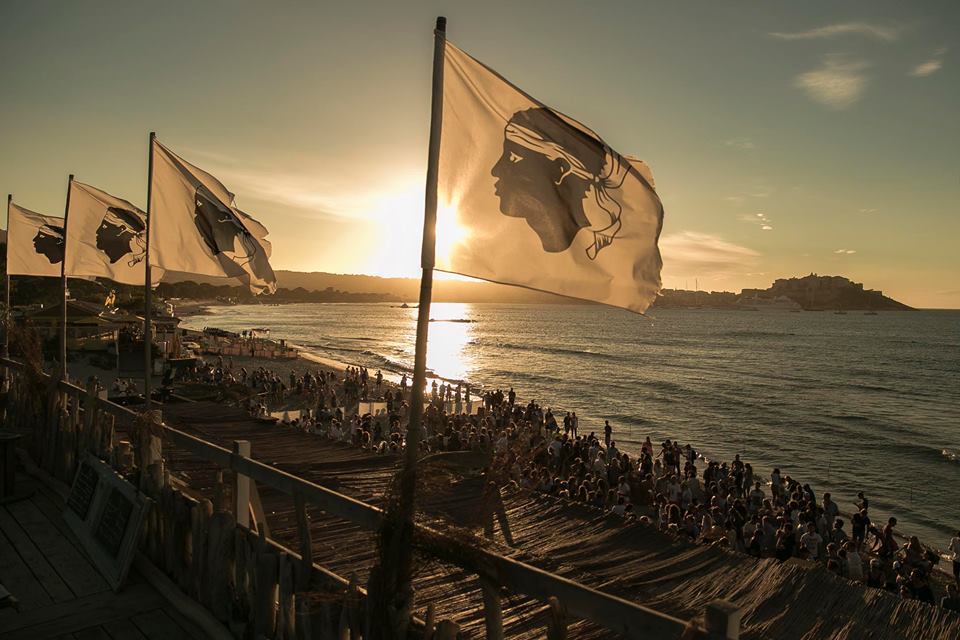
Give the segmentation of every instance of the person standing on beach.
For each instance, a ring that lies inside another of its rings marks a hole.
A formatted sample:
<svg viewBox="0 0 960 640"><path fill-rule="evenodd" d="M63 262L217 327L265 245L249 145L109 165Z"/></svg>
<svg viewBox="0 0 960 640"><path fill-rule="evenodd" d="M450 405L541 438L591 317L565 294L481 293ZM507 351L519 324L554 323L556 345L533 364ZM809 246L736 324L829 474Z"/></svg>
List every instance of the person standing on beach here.
<svg viewBox="0 0 960 640"><path fill-rule="evenodd" d="M576 412L572 412L571 419L571 429L572 435L575 439L577 436L579 421Z"/></svg>
<svg viewBox="0 0 960 640"><path fill-rule="evenodd" d="M800 539L801 546L806 549L809 555L809 560L818 561L819 557L819 552L820 546L823 540L816 530L816 525L810 522L807 526L807 531Z"/></svg>
<svg viewBox="0 0 960 640"><path fill-rule="evenodd" d="M612 428L609 422L609 420L605 420L604 433L605 446L609 449L612 437Z"/></svg>
<svg viewBox="0 0 960 640"><path fill-rule="evenodd" d="M951 539L949 549L952 553L952 565L954 578L958 585L960 585L960 531L958 531L956 536ZM954 609L959 611L960 609Z"/></svg>

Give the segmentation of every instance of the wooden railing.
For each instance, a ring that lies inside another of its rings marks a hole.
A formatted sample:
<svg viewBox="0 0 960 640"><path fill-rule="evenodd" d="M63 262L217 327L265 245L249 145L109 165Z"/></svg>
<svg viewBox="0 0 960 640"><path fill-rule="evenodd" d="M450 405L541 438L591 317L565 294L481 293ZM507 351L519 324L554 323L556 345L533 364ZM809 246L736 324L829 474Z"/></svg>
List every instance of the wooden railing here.
<svg viewBox="0 0 960 640"><path fill-rule="evenodd" d="M33 436L33 450L41 467L54 476L70 483L80 456L87 451L129 472L131 463L140 470L141 488L158 503L148 516L142 551L189 595L206 606L238 636L251 624L255 637L301 638L362 637L370 619L361 613L367 593L354 578L346 579L313 562L307 504L375 533L384 522L383 510L248 457L249 443L237 441L232 451L167 425L146 423L141 415L69 383L27 374L23 364L0 358L9 389L6 405L7 424ZM487 638L503 638L501 591L526 595L546 603L549 617L548 638L565 638L568 619L585 619L630 638L739 638L740 612L734 605L720 600L707 606L702 624L691 623L520 562L426 524L416 524L413 543L419 551L477 574L481 582ZM299 553L268 538L262 525L256 532L250 526L250 481L292 496L298 521ZM193 496L164 471L159 436L168 442L234 475L231 484L219 472L213 501ZM424 620L414 620L424 638L456 637L457 626L449 620L434 626L431 605ZM131 442L120 441L115 432L117 420L130 426ZM311 605L310 591L334 592L339 596Z"/></svg>

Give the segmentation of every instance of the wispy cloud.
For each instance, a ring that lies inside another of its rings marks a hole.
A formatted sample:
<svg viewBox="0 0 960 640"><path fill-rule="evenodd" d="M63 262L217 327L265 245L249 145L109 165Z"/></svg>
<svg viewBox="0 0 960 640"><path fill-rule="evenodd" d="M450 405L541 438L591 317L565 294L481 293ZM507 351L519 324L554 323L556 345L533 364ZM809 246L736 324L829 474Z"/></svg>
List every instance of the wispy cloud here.
<svg viewBox="0 0 960 640"><path fill-rule="evenodd" d="M851 255L856 253L856 250L848 249L838 249L833 251L834 254L847 255Z"/></svg>
<svg viewBox="0 0 960 640"><path fill-rule="evenodd" d="M867 77L861 73L868 65L862 61L849 60L841 56L831 55L825 58L821 67L798 75L794 80L794 86L805 91L810 98L832 109L842 109L852 106L862 97L867 85Z"/></svg>
<svg viewBox="0 0 960 640"><path fill-rule="evenodd" d="M743 137L734 138L724 141L724 145L730 147L742 150L751 150L755 148L755 143L751 139Z"/></svg>
<svg viewBox="0 0 960 640"><path fill-rule="evenodd" d="M735 273L742 273L746 266L756 264L761 256L759 252L725 240L719 236L691 231L684 231L666 235L660 239L660 246L663 256L665 268L672 277L718 277Z"/></svg>
<svg viewBox="0 0 960 640"><path fill-rule="evenodd" d="M900 28L884 26L861 22L849 22L827 25L805 31L791 33L777 32L769 33L772 37L784 40L803 40L832 38L845 35L854 35L866 37L886 42L892 42L898 40L901 32Z"/></svg>
<svg viewBox="0 0 960 640"><path fill-rule="evenodd" d="M942 67L942 60L936 59L932 59L918 65L911 70L910 75L916 77L925 77L931 75L937 71Z"/></svg>
<svg viewBox="0 0 960 640"><path fill-rule="evenodd" d="M759 225L762 231L769 231L773 229L772 222L768 216L764 213L756 213L754 214L743 214L738 218L743 222Z"/></svg>
<svg viewBox="0 0 960 640"><path fill-rule="evenodd" d="M869 214L877 212L879 210L876 208L862 208L858 211L863 214Z"/></svg>
<svg viewBox="0 0 960 640"><path fill-rule="evenodd" d="M925 77L931 75L941 69L943 65L943 57L947 51L947 47L941 47L933 52L931 59L921 63L916 66L910 71L909 75L916 77Z"/></svg>

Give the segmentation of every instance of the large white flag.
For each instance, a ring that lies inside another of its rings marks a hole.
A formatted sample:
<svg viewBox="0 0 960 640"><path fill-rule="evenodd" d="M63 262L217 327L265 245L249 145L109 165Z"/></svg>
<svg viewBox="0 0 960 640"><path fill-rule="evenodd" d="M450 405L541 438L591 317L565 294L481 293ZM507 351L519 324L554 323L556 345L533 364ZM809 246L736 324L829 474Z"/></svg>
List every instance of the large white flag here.
<svg viewBox="0 0 960 640"><path fill-rule="evenodd" d="M212 175L187 162L158 142L154 140L151 218L150 223L150 263L166 269L213 276L239 277L255 293L276 292L276 278L269 262L271 244L265 239L268 232L259 222L235 207L233 194Z"/></svg>
<svg viewBox="0 0 960 640"><path fill-rule="evenodd" d="M115 282L134 285L143 285L145 277L146 241L146 214L128 201L120 199L94 187L73 180L70 185L69 205L67 214L66 253L66 275L71 276L93 276L109 278ZM152 267L151 279L155 285L159 282L164 272L162 268Z"/></svg>
<svg viewBox="0 0 960 640"><path fill-rule="evenodd" d="M8 202L7 269L9 275L53 276L60 277L64 254L64 219L42 215Z"/></svg>
<svg viewBox="0 0 960 640"><path fill-rule="evenodd" d="M447 42L445 52L442 126L438 192L437 269L623 307L641 313L649 307L660 289L661 259L657 243L664 213L649 169L643 162L617 153L587 127L540 103L456 47Z"/></svg>

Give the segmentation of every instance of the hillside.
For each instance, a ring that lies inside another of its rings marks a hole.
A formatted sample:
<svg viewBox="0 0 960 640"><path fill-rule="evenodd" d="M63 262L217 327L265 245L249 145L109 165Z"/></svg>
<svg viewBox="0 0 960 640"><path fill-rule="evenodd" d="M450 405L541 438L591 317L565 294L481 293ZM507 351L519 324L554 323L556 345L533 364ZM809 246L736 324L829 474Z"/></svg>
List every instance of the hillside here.
<svg viewBox="0 0 960 640"><path fill-rule="evenodd" d="M301 288L310 291L321 291L329 289L367 294L383 294L406 302L416 302L419 297L420 279L408 278L386 278L375 276L277 270L278 287L289 289ZM433 301L440 302L563 303L577 302L570 299L520 288L478 281L443 280L434 279ZM163 281L172 283L187 281L220 285L225 283L224 279L168 271Z"/></svg>

